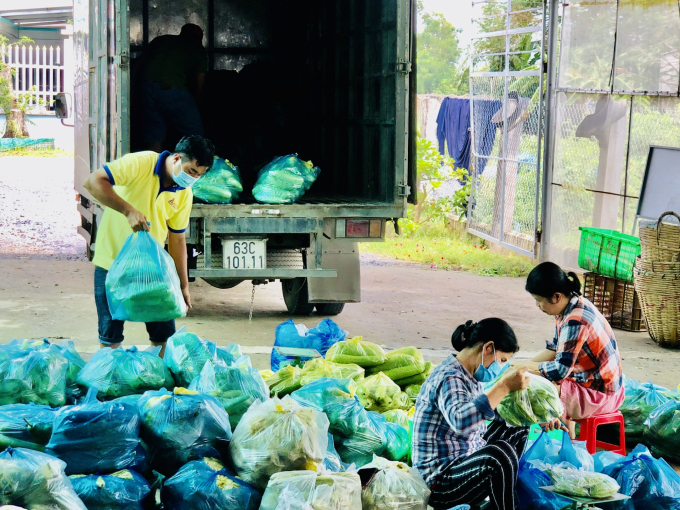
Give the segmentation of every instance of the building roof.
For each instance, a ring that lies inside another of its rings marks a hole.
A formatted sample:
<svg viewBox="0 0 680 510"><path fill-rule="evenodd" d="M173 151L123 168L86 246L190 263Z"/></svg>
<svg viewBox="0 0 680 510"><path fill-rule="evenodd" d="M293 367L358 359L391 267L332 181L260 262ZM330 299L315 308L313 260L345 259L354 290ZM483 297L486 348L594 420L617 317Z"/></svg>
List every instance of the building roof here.
<svg viewBox="0 0 680 510"><path fill-rule="evenodd" d="M4 18L15 25L20 29L49 28L59 29L64 28L73 21L73 4L72 0L21 0L21 3L14 0L0 0L0 18Z"/></svg>

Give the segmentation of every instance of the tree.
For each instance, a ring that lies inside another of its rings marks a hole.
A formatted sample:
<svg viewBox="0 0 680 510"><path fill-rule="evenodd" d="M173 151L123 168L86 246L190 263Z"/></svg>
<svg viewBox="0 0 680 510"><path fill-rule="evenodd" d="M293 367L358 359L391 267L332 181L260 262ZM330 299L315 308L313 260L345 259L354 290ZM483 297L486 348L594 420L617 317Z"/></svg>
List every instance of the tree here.
<svg viewBox="0 0 680 510"><path fill-rule="evenodd" d="M5 114L6 123L3 138L23 138L28 137L28 130L26 126L26 109L33 95L31 93L16 95L13 89L13 79L14 72L12 68L4 62L5 54L0 54L0 106ZM9 52L9 39L0 34L0 48L5 48L7 55ZM22 45L34 42L29 38L23 37L14 45Z"/></svg>
<svg viewBox="0 0 680 510"><path fill-rule="evenodd" d="M423 13L424 31L417 37L418 65L418 93L462 94L467 93L468 85L467 63L465 58L459 66L463 52L460 47L458 36L461 30L457 29L440 13ZM422 2L418 7L422 12Z"/></svg>

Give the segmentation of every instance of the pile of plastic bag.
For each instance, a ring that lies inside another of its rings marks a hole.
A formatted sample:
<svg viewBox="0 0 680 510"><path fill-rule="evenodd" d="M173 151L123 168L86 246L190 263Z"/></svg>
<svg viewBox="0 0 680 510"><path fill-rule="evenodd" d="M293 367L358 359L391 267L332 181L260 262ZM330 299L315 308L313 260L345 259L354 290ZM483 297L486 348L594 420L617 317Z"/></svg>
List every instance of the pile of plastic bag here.
<svg viewBox="0 0 680 510"><path fill-rule="evenodd" d="M551 382L539 376L529 374L530 382L529 387L525 390L511 392L505 397L497 408L498 414L509 424L515 426L528 426L534 424L545 423L562 416L565 411L556 388Z"/></svg>
<svg viewBox="0 0 680 510"><path fill-rule="evenodd" d="M386 362L387 358L382 348L376 344L367 341L363 341L362 337L355 337L350 339L336 343L328 350L325 360L341 364L354 364L364 368L376 366Z"/></svg>
<svg viewBox="0 0 680 510"><path fill-rule="evenodd" d="M231 510L256 510L260 509L261 494L255 487L237 478L225 468L222 462L215 458L204 458L186 464L171 478L164 482L161 492L161 501L165 510L206 510L210 509Z"/></svg>
<svg viewBox="0 0 680 510"><path fill-rule="evenodd" d="M108 475L71 475L70 478L74 491L89 510L145 510L148 506L148 499L151 492L148 482L136 472L128 470L121 470Z"/></svg>
<svg viewBox="0 0 680 510"><path fill-rule="evenodd" d="M132 234L128 237L109 270L106 279L106 293L110 311L113 319L136 322L162 322L186 316L186 305L181 291L179 278L172 258L158 242L146 230Z"/></svg>
<svg viewBox="0 0 680 510"><path fill-rule="evenodd" d="M63 340L58 343L53 343L46 339L41 340L24 341L21 348L27 350L48 351L60 354L67 360L66 385L66 393L67 401L70 397L74 398L79 397L81 393L77 383L77 376L86 363L76 350L73 341L69 340Z"/></svg>
<svg viewBox="0 0 680 510"><path fill-rule="evenodd" d="M270 479L263 497L260 510L277 510L302 509L309 508L313 510L345 510L361 508L361 480L356 472L343 472L339 473L306 471L291 471L276 473Z"/></svg>
<svg viewBox="0 0 680 510"><path fill-rule="evenodd" d="M365 471L369 472L376 470L375 474L370 478L370 482L362 489L362 510L392 510L396 509L403 510L426 510L430 495L430 491L417 470L401 462L392 462L376 456L373 461L362 468L359 472Z"/></svg>
<svg viewBox="0 0 680 510"><path fill-rule="evenodd" d="M74 491L70 481L64 472L65 465L62 461L44 453L20 448L15 449L10 447L0 453L0 505L14 505L31 510L88 510L81 501Z"/></svg>
<svg viewBox="0 0 680 510"><path fill-rule="evenodd" d="M59 407L64 405L66 401L66 379L68 367L68 361L63 355L51 350L7 351L8 358L0 362L0 405L18 403L33 403Z"/></svg>
<svg viewBox="0 0 680 510"><path fill-rule="evenodd" d="M405 347L391 351L386 355L387 359L385 363L366 369L366 375L372 375L381 372L394 381L405 379L424 372L425 368L425 362L422 355L418 349L414 347Z"/></svg>
<svg viewBox="0 0 680 510"><path fill-rule="evenodd" d="M100 402L96 399L97 389L90 389L82 404L63 407L56 414L51 437L46 452L66 462L66 474L84 474L107 473L129 468L144 471L146 462L146 453L140 442L139 435L140 419L136 406L115 401Z"/></svg>
<svg viewBox="0 0 680 510"><path fill-rule="evenodd" d="M202 339L196 335L187 331L185 325L168 339L164 356L164 362L173 376L177 385L187 388L195 378L199 376L207 361L211 360L216 363L222 363L227 366L231 366L240 355L240 347L236 344L230 344L224 348L218 348L214 342Z"/></svg>
<svg viewBox="0 0 680 510"><path fill-rule="evenodd" d="M134 394L140 394L146 391L164 388L173 389L174 381L170 372L164 364L163 359L159 357L161 347L153 347L146 351L139 351L134 346L128 350L121 347L113 349L107 347L98 350L78 375L78 383L87 388L97 388L99 398L106 399L111 399Z"/></svg>
<svg viewBox="0 0 680 510"><path fill-rule="evenodd" d="M652 382L642 384L630 379L626 384L625 391L625 399L619 409L624 417L625 428L626 436L632 440L639 440L643 438L645 427L645 422L652 411L671 400L680 401L680 394L671 391L666 388L650 383Z"/></svg>
<svg viewBox="0 0 680 510"><path fill-rule="evenodd" d="M274 398L262 403L253 404L235 429L230 445L230 451L233 464L240 478L262 489L266 487L270 477L274 474L282 471L299 470L315 470L324 460L327 450L329 421L325 414L314 409L303 407L290 397L282 399Z"/></svg>
<svg viewBox="0 0 680 510"><path fill-rule="evenodd" d="M253 196L259 203L274 204L291 204L299 200L315 181L321 170L313 165L311 161L303 162L296 154L276 158L261 169L258 175L258 179L253 189Z"/></svg>
<svg viewBox="0 0 680 510"><path fill-rule="evenodd" d="M324 319L314 328L308 329L302 324L295 325L292 319L283 323L276 327L274 347L280 347L314 349L323 357L334 344L346 338L347 332L343 330L334 322L330 319ZM281 355L274 349L272 349L270 364L271 370L275 372L286 365L292 364L296 366L303 366L303 360L294 357Z"/></svg>
<svg viewBox="0 0 680 510"><path fill-rule="evenodd" d="M645 423L644 437L645 443L651 446L651 450L654 455L659 456L673 462L680 462L680 402L674 400L670 400L650 412Z"/></svg>
<svg viewBox="0 0 680 510"><path fill-rule="evenodd" d="M211 395L216 398L228 414L231 427L233 431L245 413L256 400L264 401L269 398L269 390L258 371L252 368L249 357L245 356L235 362L235 366L227 366L221 363L215 363L208 361L198 377L193 380L188 389Z"/></svg>
<svg viewBox="0 0 680 510"><path fill-rule="evenodd" d="M141 418L141 437L145 442L149 450L150 467L167 477L173 475L187 462L205 457L218 457L220 450L226 451L226 443L231 439L232 433L227 413L214 397L177 387L172 393L165 390L146 392L137 404Z"/></svg>
<svg viewBox="0 0 680 510"><path fill-rule="evenodd" d="M32 404L13 404L0 406L0 451L10 447L31 449L44 452L46 446L50 439L57 409L42 405Z"/></svg>
<svg viewBox="0 0 680 510"><path fill-rule="evenodd" d="M411 402L408 396L401 390L399 386L383 373L380 372L360 381L357 386L357 396L364 407L369 410L383 412L393 409L401 409L408 410L411 406Z"/></svg>
<svg viewBox="0 0 680 510"><path fill-rule="evenodd" d="M215 156L214 161L209 171L199 177L199 178L192 187L194 203L230 204L237 199L243 191L240 175L238 168L227 160Z"/></svg>

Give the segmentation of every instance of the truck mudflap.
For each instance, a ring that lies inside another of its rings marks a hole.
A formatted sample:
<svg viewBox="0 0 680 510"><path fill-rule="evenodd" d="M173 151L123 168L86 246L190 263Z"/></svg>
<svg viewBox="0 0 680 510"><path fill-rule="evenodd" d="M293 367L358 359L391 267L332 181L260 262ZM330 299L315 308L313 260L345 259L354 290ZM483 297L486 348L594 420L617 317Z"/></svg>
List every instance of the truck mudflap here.
<svg viewBox="0 0 680 510"><path fill-rule="evenodd" d="M332 279L322 279L316 278L308 279L308 294L310 303L359 303L361 299L360 268L359 248L357 243L324 239L322 260L321 264L322 270L333 270L337 271L337 277Z"/></svg>

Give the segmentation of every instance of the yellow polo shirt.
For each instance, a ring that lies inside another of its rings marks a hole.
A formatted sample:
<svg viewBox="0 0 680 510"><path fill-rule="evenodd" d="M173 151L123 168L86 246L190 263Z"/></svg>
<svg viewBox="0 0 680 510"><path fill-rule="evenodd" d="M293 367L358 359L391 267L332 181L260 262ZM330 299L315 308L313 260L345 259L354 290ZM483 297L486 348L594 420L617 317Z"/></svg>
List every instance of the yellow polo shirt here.
<svg viewBox="0 0 680 510"><path fill-rule="evenodd" d="M128 154L117 160L106 164L104 168L114 189L119 196L144 214L150 224L150 233L161 245L165 244L169 231L181 234L188 227L193 197L191 190L176 186L163 189L161 176L164 161L171 154L166 151L161 154L149 151ZM96 233L94 264L104 269L109 269L132 230L125 215L106 207Z"/></svg>

